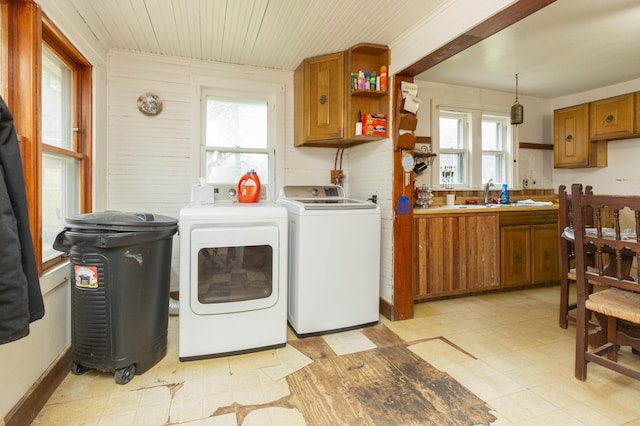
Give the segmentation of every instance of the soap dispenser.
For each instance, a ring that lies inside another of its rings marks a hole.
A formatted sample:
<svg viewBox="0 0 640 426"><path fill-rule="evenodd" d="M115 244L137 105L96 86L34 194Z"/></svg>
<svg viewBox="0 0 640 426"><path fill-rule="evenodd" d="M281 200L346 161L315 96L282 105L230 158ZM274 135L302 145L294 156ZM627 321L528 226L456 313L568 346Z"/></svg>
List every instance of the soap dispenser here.
<svg viewBox="0 0 640 426"><path fill-rule="evenodd" d="M499 200L500 204L508 204L510 203L510 199L506 183L503 183L502 185L502 189Z"/></svg>

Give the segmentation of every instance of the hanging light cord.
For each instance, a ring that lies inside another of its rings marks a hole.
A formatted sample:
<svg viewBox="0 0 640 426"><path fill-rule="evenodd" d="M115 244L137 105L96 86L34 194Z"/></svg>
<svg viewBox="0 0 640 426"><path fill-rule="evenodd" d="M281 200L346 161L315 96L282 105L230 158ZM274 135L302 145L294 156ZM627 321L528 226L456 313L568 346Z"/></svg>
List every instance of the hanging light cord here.
<svg viewBox="0 0 640 426"><path fill-rule="evenodd" d="M518 75L516 72L515 76L516 80L516 94L515 103L518 103Z"/></svg>

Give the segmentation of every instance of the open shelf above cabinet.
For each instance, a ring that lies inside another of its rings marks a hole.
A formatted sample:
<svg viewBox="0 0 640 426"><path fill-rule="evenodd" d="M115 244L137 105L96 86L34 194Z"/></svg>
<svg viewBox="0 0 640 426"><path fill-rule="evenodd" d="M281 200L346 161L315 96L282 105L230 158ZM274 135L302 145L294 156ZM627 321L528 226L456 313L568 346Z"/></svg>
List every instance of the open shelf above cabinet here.
<svg viewBox="0 0 640 426"><path fill-rule="evenodd" d="M375 72L378 79L381 68L389 65L389 50L387 46L365 43L354 46L346 51L305 59L297 68L294 75L294 146L337 147L347 147L388 138L390 133L389 128L389 90L356 89L352 81L352 74L358 75L359 71L371 73ZM356 122L362 123L362 134L357 134Z"/></svg>

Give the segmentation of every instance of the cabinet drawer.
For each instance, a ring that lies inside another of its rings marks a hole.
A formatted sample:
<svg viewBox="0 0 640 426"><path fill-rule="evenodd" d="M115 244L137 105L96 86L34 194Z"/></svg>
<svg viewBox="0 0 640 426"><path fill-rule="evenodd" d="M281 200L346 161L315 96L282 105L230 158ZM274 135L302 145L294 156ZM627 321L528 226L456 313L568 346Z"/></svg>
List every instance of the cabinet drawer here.
<svg viewBox="0 0 640 426"><path fill-rule="evenodd" d="M546 224L547 223L557 223L558 214L557 210L538 210L534 211L510 212L500 212L500 226L519 225Z"/></svg>

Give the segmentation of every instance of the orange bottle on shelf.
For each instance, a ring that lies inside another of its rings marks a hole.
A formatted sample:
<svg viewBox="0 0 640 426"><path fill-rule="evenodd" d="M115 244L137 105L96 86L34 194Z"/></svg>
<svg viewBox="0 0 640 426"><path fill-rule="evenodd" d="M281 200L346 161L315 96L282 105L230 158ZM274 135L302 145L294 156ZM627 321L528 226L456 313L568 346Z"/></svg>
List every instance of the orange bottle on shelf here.
<svg viewBox="0 0 640 426"><path fill-rule="evenodd" d="M257 203L260 198L260 194L261 186L259 178L254 169L251 169L248 173L243 176L238 183L238 202L243 203Z"/></svg>
<svg viewBox="0 0 640 426"><path fill-rule="evenodd" d="M387 67L383 65L381 68L379 77L380 81L380 90L384 92L388 91L387 90L388 81L387 68Z"/></svg>

